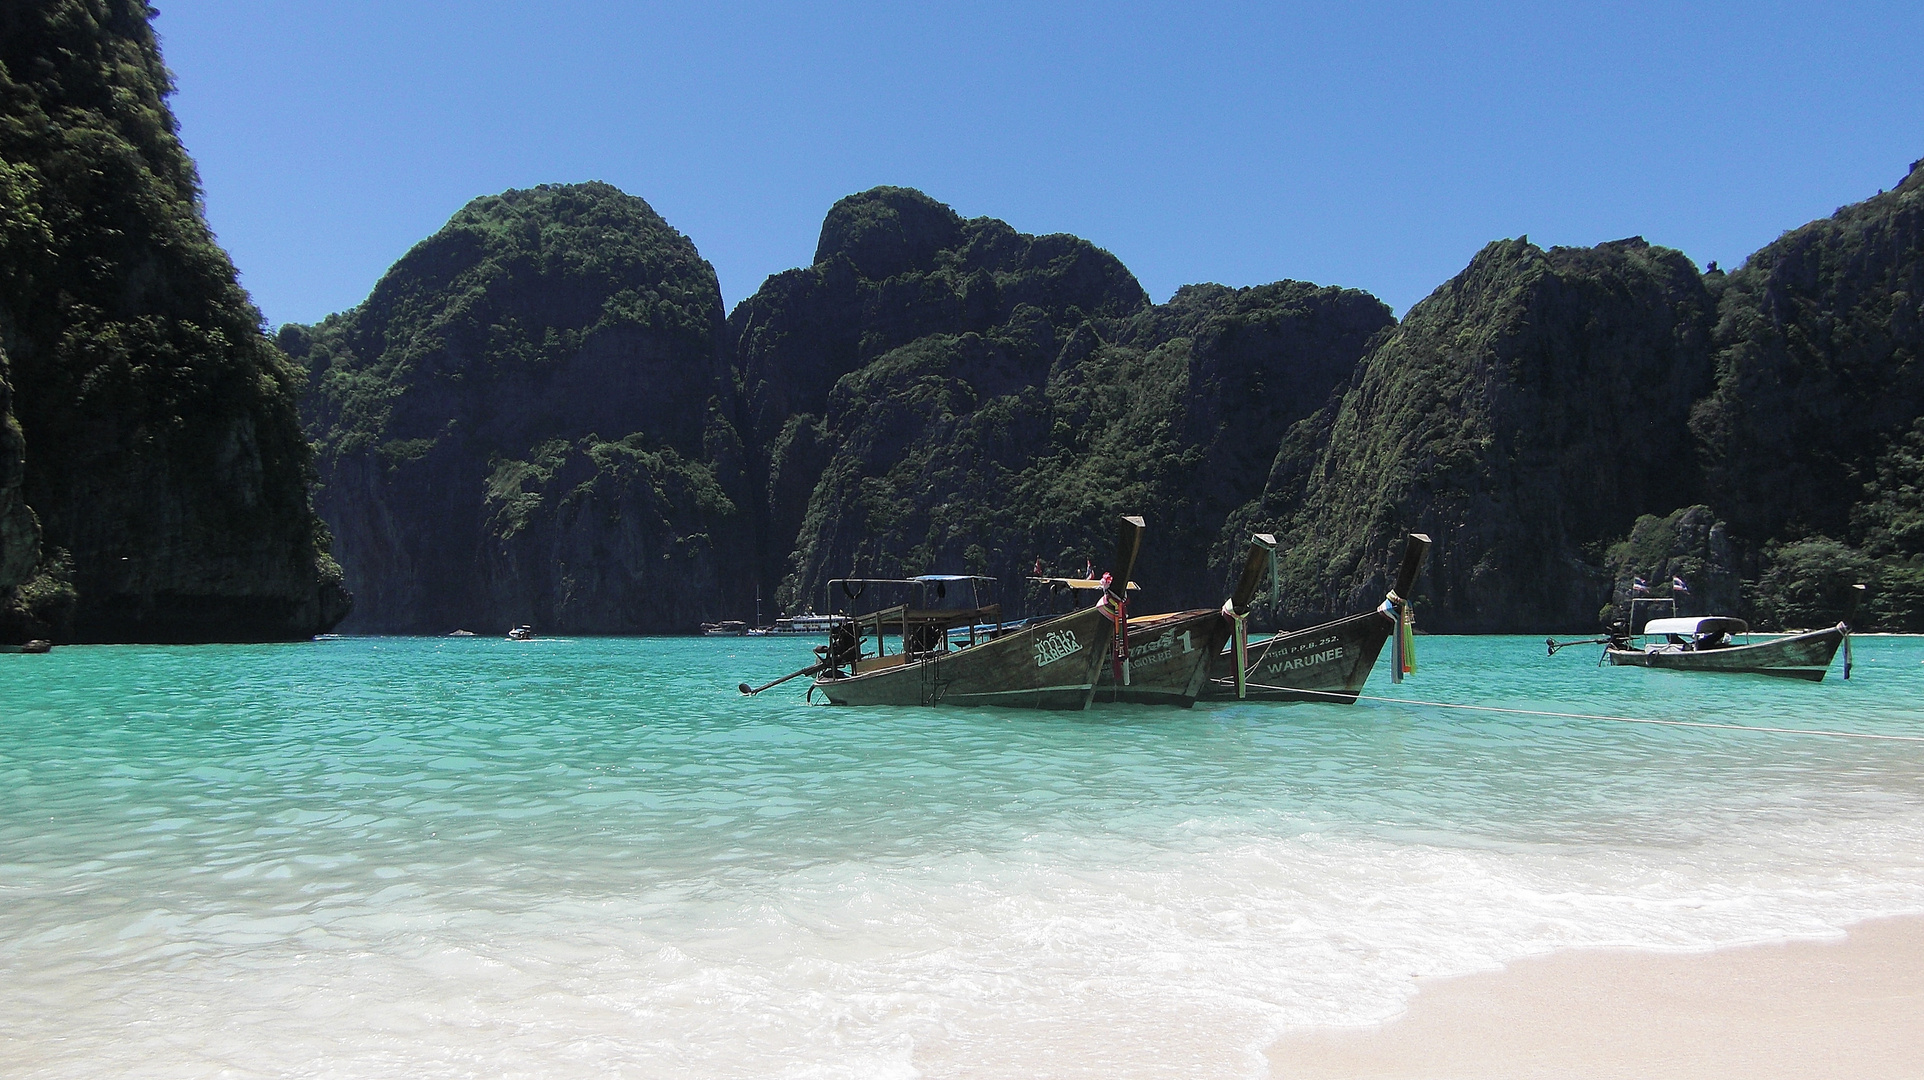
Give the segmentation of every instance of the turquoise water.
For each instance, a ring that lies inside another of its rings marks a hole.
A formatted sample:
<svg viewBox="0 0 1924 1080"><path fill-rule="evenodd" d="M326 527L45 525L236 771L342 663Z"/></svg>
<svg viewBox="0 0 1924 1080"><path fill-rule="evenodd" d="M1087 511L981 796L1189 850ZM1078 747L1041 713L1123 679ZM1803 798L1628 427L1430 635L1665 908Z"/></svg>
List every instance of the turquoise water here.
<svg viewBox="0 0 1924 1080"><path fill-rule="evenodd" d="M1104 707L1074 715L985 710L848 710L805 706L799 680L750 700L734 692L806 662L809 639L625 640L348 639L262 647L91 647L0 661L0 1076L1168 1077L1262 1075L1261 1047L1291 1026L1373 1022L1401 1009L1415 977L1470 972L1550 949L1604 945L1691 949L1794 936L1823 937L1864 916L1924 911L1924 743L1845 740L1469 712L1366 701L1355 706ZM1530 709L1924 736L1924 639L1858 637L1854 679L1817 684L1594 667L1594 648L1547 657L1538 638L1423 638L1419 674L1393 687L1379 667L1368 694Z"/></svg>

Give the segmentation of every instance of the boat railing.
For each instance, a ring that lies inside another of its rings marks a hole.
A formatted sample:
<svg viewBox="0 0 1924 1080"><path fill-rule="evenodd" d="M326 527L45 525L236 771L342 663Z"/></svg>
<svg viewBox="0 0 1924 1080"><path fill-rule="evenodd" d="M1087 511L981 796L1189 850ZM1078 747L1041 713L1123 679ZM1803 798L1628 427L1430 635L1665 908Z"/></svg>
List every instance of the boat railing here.
<svg viewBox="0 0 1924 1080"><path fill-rule="evenodd" d="M854 665L858 672L905 662L929 655L967 647L999 635L1003 629L1000 604L958 609L924 609L901 604L850 617L847 628L856 636L861 655ZM900 642L898 653L888 653L888 638L893 634ZM872 634L875 642L874 654L869 653L865 643ZM958 630L967 632L959 639L951 635Z"/></svg>

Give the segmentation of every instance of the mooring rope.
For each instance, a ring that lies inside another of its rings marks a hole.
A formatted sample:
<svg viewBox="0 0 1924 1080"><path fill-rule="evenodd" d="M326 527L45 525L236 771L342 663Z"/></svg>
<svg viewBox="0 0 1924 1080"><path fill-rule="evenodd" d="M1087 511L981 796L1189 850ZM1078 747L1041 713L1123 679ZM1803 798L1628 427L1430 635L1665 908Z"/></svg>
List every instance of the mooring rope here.
<svg viewBox="0 0 1924 1080"><path fill-rule="evenodd" d="M1924 736L1758 726L1696 721L1671 720L1519 709L1490 706L1390 698L1325 691L1252 683L1246 684L1252 689L1274 690L1297 694L1318 695L1345 699L1481 712L1569 719L1608 721L1649 725L1729 730L1749 732L1924 743Z"/></svg>

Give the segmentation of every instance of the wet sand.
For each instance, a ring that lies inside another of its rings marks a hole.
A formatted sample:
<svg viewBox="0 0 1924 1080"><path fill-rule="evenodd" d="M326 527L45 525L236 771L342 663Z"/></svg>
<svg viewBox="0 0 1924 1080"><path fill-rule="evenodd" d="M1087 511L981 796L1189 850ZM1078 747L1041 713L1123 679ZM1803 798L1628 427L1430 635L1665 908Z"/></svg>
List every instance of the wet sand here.
<svg viewBox="0 0 1924 1080"><path fill-rule="evenodd" d="M1696 1080L1843 1077L1924 1077L1924 915L1871 921L1853 927L1844 941L1772 943L1689 955L1632 951L1578 951L1519 961L1498 972L1422 982L1406 1013L1378 1027L1310 1031L1287 1036L1268 1050L1273 1077L1290 1079L1421 1080L1528 1078L1690 1078Z"/></svg>

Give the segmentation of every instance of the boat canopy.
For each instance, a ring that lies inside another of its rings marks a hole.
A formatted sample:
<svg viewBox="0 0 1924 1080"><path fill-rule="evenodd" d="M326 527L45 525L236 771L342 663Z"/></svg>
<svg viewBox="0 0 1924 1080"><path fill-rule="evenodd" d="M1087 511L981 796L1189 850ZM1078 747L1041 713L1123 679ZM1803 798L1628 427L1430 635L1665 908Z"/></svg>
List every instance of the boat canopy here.
<svg viewBox="0 0 1924 1080"><path fill-rule="evenodd" d="M978 582L993 582L998 579L991 577L976 575L951 575L927 574L917 576L909 580L922 583L946 583L967 581Z"/></svg>
<svg viewBox="0 0 1924 1080"><path fill-rule="evenodd" d="M1732 617L1706 617L1653 619L1644 625L1642 632L1647 635L1660 635L1697 636L1720 633L1727 634L1739 634L1748 632L1748 624L1743 620Z"/></svg>
<svg viewBox="0 0 1924 1080"><path fill-rule="evenodd" d="M1086 591L1100 589L1104 587L1100 579L1091 579L1060 577L1044 577L1032 576L1027 579L1037 584L1060 585L1070 589ZM1126 586L1129 591L1140 591L1142 586L1130 580Z"/></svg>

